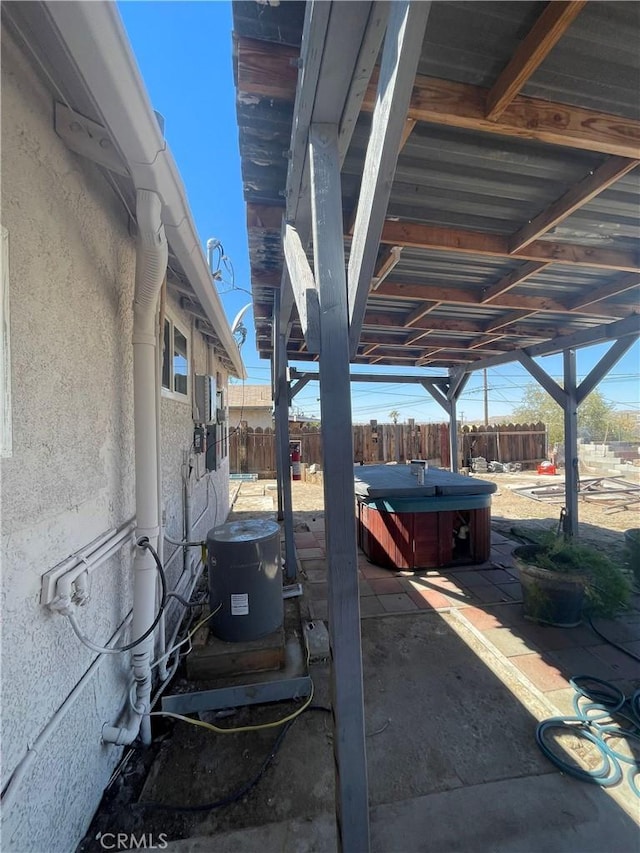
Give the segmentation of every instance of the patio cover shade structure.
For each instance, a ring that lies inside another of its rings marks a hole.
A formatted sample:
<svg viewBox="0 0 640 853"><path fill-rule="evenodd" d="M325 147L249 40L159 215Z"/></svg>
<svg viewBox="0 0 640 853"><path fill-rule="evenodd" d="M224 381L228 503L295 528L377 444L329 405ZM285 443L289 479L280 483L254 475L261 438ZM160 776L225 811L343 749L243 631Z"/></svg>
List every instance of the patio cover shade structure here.
<svg viewBox="0 0 640 853"><path fill-rule="evenodd" d="M349 363L439 370L447 375L447 386L428 385L455 423L455 400L471 370L518 359L564 409L567 456L568 533L577 531L576 407L638 338L639 242L640 83L640 5L626 2L399 2L290 2L274 5L234 2L235 73L257 347L261 356L272 359L281 464L287 460L288 361L319 361L323 432L332 437L325 464L330 592L329 610L333 652L339 836L345 850L367 850L366 777L360 696L346 685L360 680L357 588L352 602L354 543L350 436ZM574 350L602 341L611 341L611 349L578 387ZM554 352L564 353L564 382L561 388L533 359ZM290 516L290 493L284 488L282 512Z"/></svg>

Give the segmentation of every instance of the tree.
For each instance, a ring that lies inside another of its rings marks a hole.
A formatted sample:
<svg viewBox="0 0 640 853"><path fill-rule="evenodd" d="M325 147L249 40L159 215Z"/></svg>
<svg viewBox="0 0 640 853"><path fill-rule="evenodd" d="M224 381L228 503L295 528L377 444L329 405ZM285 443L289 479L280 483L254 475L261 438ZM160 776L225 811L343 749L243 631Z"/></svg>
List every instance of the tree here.
<svg viewBox="0 0 640 853"><path fill-rule="evenodd" d="M394 410L390 411L388 416L392 419L394 424L397 424L398 419L400 415L398 411L394 409Z"/></svg>
<svg viewBox="0 0 640 853"><path fill-rule="evenodd" d="M564 442L564 414L561 408L543 388L534 383L530 383L526 386L521 404L514 409L513 416L518 422L544 422L548 428L550 445ZM596 389L588 395L578 409L578 435L588 441L603 440L616 437L612 434L617 431L614 426L617 421L617 415L612 404L607 402L600 391Z"/></svg>

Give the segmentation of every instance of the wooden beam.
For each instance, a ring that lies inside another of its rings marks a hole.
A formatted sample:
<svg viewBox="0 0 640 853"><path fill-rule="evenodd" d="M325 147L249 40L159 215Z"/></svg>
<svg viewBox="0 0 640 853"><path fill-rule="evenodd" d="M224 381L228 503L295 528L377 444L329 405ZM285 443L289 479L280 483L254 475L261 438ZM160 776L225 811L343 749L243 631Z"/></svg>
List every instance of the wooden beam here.
<svg viewBox="0 0 640 853"><path fill-rule="evenodd" d="M374 344L366 346L362 353L359 354L363 357L368 356L369 356L378 348L378 344Z"/></svg>
<svg viewBox="0 0 640 853"><path fill-rule="evenodd" d="M417 332L422 329L422 336L425 332L452 331L467 333L487 334L484 323L462 319L455 319L451 318L443 319L429 316L426 320L421 321L412 328ZM368 312L365 318L364 326L374 328L382 328L397 329L401 319L397 313L392 315L376 312ZM549 338L557 334L559 330L555 327L538 327L526 331L529 337Z"/></svg>
<svg viewBox="0 0 640 853"><path fill-rule="evenodd" d="M529 223L518 230L509 240L509 248L511 252L518 252L561 222L574 212L582 207L636 167L640 160L617 157L611 157L598 168L572 187L560 198L539 214Z"/></svg>
<svg viewBox="0 0 640 853"><path fill-rule="evenodd" d="M613 368L637 340L637 336L629 336L627 337L618 339L597 363L579 385L577 389L577 404L580 405L591 392L596 388L599 383Z"/></svg>
<svg viewBox="0 0 640 853"><path fill-rule="evenodd" d="M517 285L522 283L550 265L548 262L528 262L510 273L504 277L497 283L484 290L481 301L487 303L500 296Z"/></svg>
<svg viewBox="0 0 640 853"><path fill-rule="evenodd" d="M497 121L492 121L485 116L488 89L463 83L417 75L408 115L415 120L520 138L636 159L640 156L640 121L565 104L522 96L516 97ZM294 101L297 71L290 66L290 59L297 59L298 51L285 46L262 42L241 38L237 40L239 98L250 95ZM364 110L372 112L375 106L377 77L375 71L362 104Z"/></svg>
<svg viewBox="0 0 640 853"><path fill-rule="evenodd" d="M407 118L405 122L401 137L399 149L399 154L406 144L417 123L416 119L412 118Z"/></svg>
<svg viewBox="0 0 640 853"><path fill-rule="evenodd" d="M282 44L275 45L271 42L242 36L234 39L236 47L237 97L240 105L248 98L252 99L258 96L270 99L275 98L293 102L295 98L298 78L298 61L300 52L298 48Z"/></svg>
<svg viewBox="0 0 640 853"><path fill-rule="evenodd" d="M526 260L548 262L632 272L640 271L639 259L634 252L543 241L536 241L515 253L510 252L508 238L498 235L424 224L416 222L387 220L382 231L381 242L399 246L498 257L514 257Z"/></svg>
<svg viewBox="0 0 640 853"><path fill-rule="evenodd" d="M371 289L376 290L384 280L391 272L399 262L401 257L402 247L390 246L383 254L382 258L377 262L371 284Z"/></svg>
<svg viewBox="0 0 640 853"><path fill-rule="evenodd" d="M634 273L620 277L615 281L594 289L587 291L571 302L567 307L572 311L581 310L589 306L632 289L640 285L640 275Z"/></svg>
<svg viewBox="0 0 640 853"><path fill-rule="evenodd" d="M519 251L512 253L509 244L510 238L505 236L405 221L386 220L381 237L381 242L390 246L420 248L515 259L540 263L554 263L617 270L625 272L640 272L640 260L635 252L540 240L532 242ZM283 208L247 205L247 223L249 233L256 227L280 232ZM273 279L274 287L279 286L271 273L252 273L257 285L268 287ZM383 282L378 289L382 292L387 283Z"/></svg>
<svg viewBox="0 0 640 853"><path fill-rule="evenodd" d="M352 357L356 352L386 213L416 72L431 4L427 2L413 3L409 0L396 0L390 7L381 63L376 102L365 160L348 266L348 286L350 329L350 350Z"/></svg>
<svg viewBox="0 0 640 853"><path fill-rule="evenodd" d="M490 321L485 328L486 333L496 332L503 329L507 326L512 325L522 320L535 314L535 311L517 310L508 314Z"/></svg>
<svg viewBox="0 0 640 853"><path fill-rule="evenodd" d="M386 282L371 296L370 304L375 304L376 297L390 297L397 300L433 300L434 310L438 303L482 306L483 291L478 289L446 288L427 285ZM506 293L495 297L490 307L514 310L523 309L539 312L562 313L583 313L589 315L621 318L638 309L636 305L604 305L591 308L587 303L579 312L554 298L545 296L532 296ZM414 312L408 315L414 325L419 318L412 316ZM635 282L639 281L636 275Z"/></svg>
<svg viewBox="0 0 640 853"><path fill-rule="evenodd" d="M640 124L638 120L530 97L517 96L496 122L485 117L487 89L463 83L417 76L409 116L421 121L524 139L529 139L551 144L633 158L637 158L640 148ZM368 95L363 104L371 109L371 101Z"/></svg>
<svg viewBox="0 0 640 853"><path fill-rule="evenodd" d="M433 310L443 304L437 300L432 302L424 302L410 313L405 319L404 324L405 327L410 327L412 326Z"/></svg>
<svg viewBox="0 0 640 853"><path fill-rule="evenodd" d="M586 0L575 0L569 3L556 0L547 5L527 35L523 40L487 95L486 117L495 122L524 86L535 71L544 60L585 5Z"/></svg>
<svg viewBox="0 0 640 853"><path fill-rule="evenodd" d="M575 330L555 330L555 334L548 335L548 340L528 347L523 351L532 358L559 353L567 349L576 348L609 342L628 335L640 335L640 315L634 314L615 322L602 324L591 328ZM514 354L510 353L501 356L495 356L484 359L479 363L478 368L494 367L514 360Z"/></svg>
<svg viewBox="0 0 640 853"><path fill-rule="evenodd" d="M365 733L355 510L347 289L345 266L337 125L312 124L309 137L314 263L320 303L320 402L323 427L325 511L327 531L328 607L331 659L332 703L334 724L335 788L338 850L369 852L369 812Z"/></svg>
<svg viewBox="0 0 640 853"><path fill-rule="evenodd" d="M290 280L297 307L301 325L307 348L310 353L318 353L320 345L319 318L318 298L313 274L297 231L293 226L286 224L283 230L283 247Z"/></svg>
<svg viewBox="0 0 640 853"><path fill-rule="evenodd" d="M496 341L501 340L505 337L502 335L487 335L469 343L469 350L475 350L485 346L488 344L492 344Z"/></svg>
<svg viewBox="0 0 640 853"><path fill-rule="evenodd" d="M540 385L544 388L560 407L563 407L566 399L565 393L562 387L553 379L549 376L547 372L524 351L521 351L516 354L516 360L520 362Z"/></svg>

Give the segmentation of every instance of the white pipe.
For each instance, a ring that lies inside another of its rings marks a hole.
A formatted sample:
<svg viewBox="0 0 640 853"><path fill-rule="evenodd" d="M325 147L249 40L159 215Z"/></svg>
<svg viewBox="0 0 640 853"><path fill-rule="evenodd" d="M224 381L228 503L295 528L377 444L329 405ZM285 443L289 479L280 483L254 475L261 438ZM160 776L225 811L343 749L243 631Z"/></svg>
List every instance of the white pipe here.
<svg viewBox="0 0 640 853"><path fill-rule="evenodd" d="M70 568L56 581L56 603L65 599L69 604L71 599L72 587L79 577L85 573L90 573L116 553L131 536L135 528L135 523L131 521L126 523L117 530L112 531L97 540L100 544L95 549L90 551L88 547L83 554L70 561ZM53 609L60 609L58 606Z"/></svg>
<svg viewBox="0 0 640 853"><path fill-rule="evenodd" d="M72 707L80 695L88 680L106 658L102 654L95 658L89 667L63 702L58 708L35 740L29 747L27 753L16 766L4 790L1 802L3 813L7 814L15 802L16 795L21 783L37 756L41 754L43 748L55 730L61 719ZM131 621L133 611L130 611L108 642L108 646L115 644Z"/></svg>
<svg viewBox="0 0 640 853"><path fill-rule="evenodd" d="M161 397L163 354L166 279L162 286L160 296L160 305L158 314L157 337L158 343L156 357L155 409L156 415L156 440L158 451L156 459L157 475L157 483L160 532L156 549L158 556L166 571L167 567L164 562L164 538L162 534L164 525L163 512L162 479L161 438ZM166 649L166 617L163 611L158 624L156 648L161 656ZM161 680L167 679L168 673L166 668L163 664L159 670L159 676ZM160 607L160 585L156 584L156 606Z"/></svg>
<svg viewBox="0 0 640 853"><path fill-rule="evenodd" d="M133 341L135 458L137 537L147 537L152 547L157 547L160 529L160 508L158 502L158 448L156 423L156 358L157 346L156 323L158 298L167 267L168 249L162 221L162 202L156 193L138 189L136 206L138 229ZM133 650L132 663L136 685L137 714L129 725L121 728L109 726L103 729L103 740L120 744L130 744L139 734L144 745L151 744L149 712L152 682L150 666L155 642L152 634ZM134 581L132 635L133 642L147 631L155 618L156 608L156 567L149 549L137 548L133 562Z"/></svg>

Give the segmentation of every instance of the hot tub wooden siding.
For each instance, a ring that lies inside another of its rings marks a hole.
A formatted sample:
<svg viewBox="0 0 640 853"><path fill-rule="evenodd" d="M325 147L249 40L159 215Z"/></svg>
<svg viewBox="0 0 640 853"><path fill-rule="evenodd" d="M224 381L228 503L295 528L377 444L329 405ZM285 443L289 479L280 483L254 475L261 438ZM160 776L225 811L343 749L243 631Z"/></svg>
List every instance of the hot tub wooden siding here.
<svg viewBox="0 0 640 853"><path fill-rule="evenodd" d="M371 561L385 567L410 570L422 568L438 568L460 562L483 563L490 557L491 515L490 506L468 510L420 511L400 512L377 508L364 502L358 501L358 541L361 548ZM453 544L454 532L461 513L469 525L469 553L463 559L455 558Z"/></svg>

